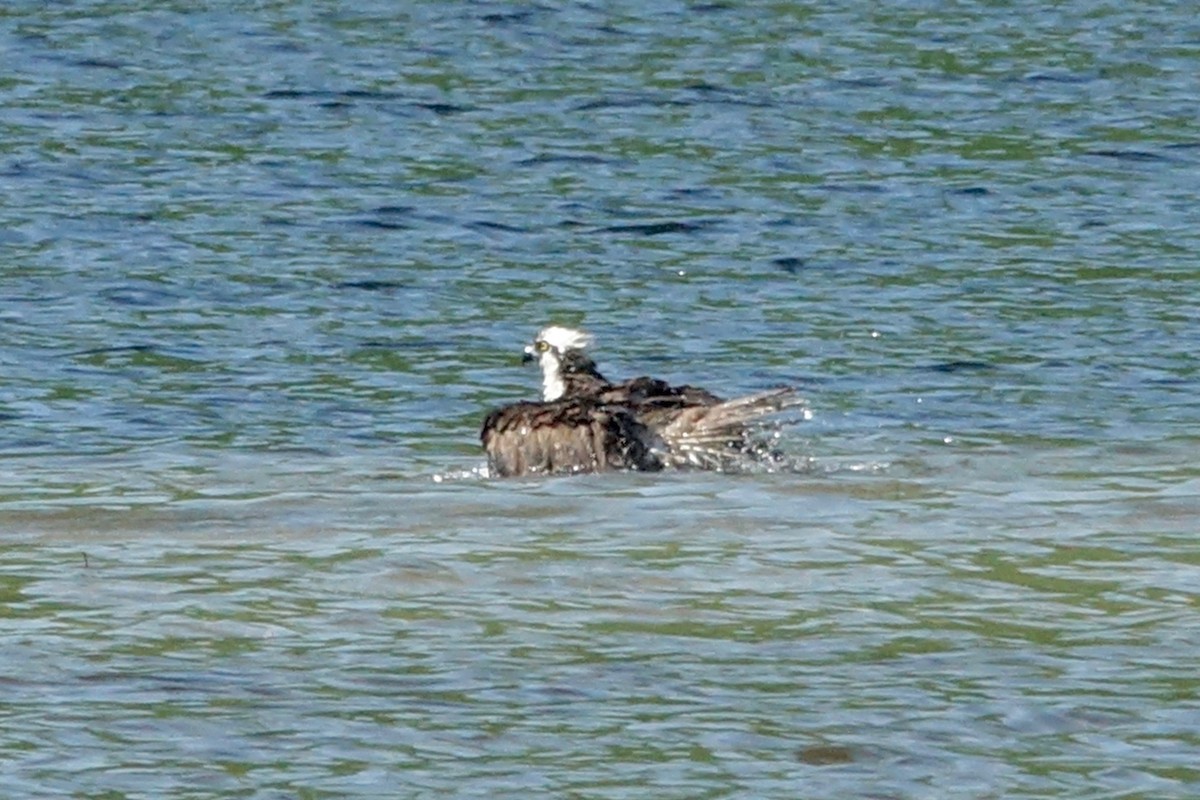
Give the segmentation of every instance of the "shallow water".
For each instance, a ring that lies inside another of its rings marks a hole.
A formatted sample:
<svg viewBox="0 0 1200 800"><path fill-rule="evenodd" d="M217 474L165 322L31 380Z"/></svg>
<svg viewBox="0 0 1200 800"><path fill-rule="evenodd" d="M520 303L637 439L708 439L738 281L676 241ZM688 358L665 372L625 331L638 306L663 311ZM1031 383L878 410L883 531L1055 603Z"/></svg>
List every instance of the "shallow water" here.
<svg viewBox="0 0 1200 800"><path fill-rule="evenodd" d="M613 797L1190 797L1200 793L1200 632L1198 284L1200 130L1194 116L1200 26L1186 7L875 8L661 3L597 6L249 4L186 6L126 1L81 6L12 2L0 14L0 420L0 764L0 796L146 797L539 796ZM594 331L601 368L618 377L647 372L733 394L793 383L807 395L814 417L786 426L782 445L803 469L785 474L605 475L543 481L483 481L476 429L487 408L537 393L537 375L516 365L524 341L551 319Z"/></svg>

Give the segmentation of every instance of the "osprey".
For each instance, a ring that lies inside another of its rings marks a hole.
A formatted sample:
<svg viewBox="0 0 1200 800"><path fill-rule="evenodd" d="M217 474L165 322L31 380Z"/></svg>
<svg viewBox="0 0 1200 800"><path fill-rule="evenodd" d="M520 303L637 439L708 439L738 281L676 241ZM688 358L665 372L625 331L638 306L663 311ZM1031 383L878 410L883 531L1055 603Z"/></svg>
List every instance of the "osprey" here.
<svg viewBox="0 0 1200 800"><path fill-rule="evenodd" d="M614 384L606 379L584 350L593 340L584 332L560 326L550 326L541 330L525 351L524 361L538 360L543 375L542 402L520 402L495 410L484 420L481 435L492 475L508 476L544 473L596 472L617 469L656 471L668 467L694 467L718 469L738 463L739 459L773 455L766 446L751 439L746 423L803 402L791 388L780 388L726 401L705 390L687 385L677 386L645 376Z"/></svg>

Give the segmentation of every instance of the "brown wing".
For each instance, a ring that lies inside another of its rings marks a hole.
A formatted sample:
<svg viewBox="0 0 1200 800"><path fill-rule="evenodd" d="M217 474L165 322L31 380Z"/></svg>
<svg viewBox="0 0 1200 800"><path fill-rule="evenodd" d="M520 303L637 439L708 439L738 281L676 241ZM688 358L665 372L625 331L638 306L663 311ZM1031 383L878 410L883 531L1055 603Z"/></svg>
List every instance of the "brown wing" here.
<svg viewBox="0 0 1200 800"><path fill-rule="evenodd" d="M664 381L647 377L640 377L611 386L597 395L602 402L618 404L630 408L639 420L653 430L659 430L687 409L717 405L721 402L719 398L704 390L689 386L674 387Z"/></svg>
<svg viewBox="0 0 1200 800"><path fill-rule="evenodd" d="M481 432L481 440L487 453L491 474L502 476L591 472L620 469L659 470L663 466L652 450L652 434L627 410L576 398L548 403L520 402L493 411L485 420Z"/></svg>
<svg viewBox="0 0 1200 800"><path fill-rule="evenodd" d="M674 387L664 381L647 377L640 377L617 384L602 384L597 386L593 394L599 401L633 406L648 405L684 407L695 405L713 405L721 402L719 398L704 390L689 386Z"/></svg>

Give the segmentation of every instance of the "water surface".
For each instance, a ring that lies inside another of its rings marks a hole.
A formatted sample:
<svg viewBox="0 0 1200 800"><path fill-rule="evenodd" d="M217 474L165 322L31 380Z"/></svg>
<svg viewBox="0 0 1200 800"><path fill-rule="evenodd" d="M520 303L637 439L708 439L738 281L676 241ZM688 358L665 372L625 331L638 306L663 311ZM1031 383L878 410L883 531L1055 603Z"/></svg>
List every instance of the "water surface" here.
<svg viewBox="0 0 1200 800"><path fill-rule="evenodd" d="M76 4L9 3L0 14L0 616L0 794L9 797L1050 797L1194 797L1200 790L1198 570L1200 338L1197 84L1200 25L1184 6L906 7L648 3L604 5L230 3L193 6L129 1ZM617 377L647 372L733 394L793 383L808 396L814 417L785 428L784 446L804 470L774 474L611 475L543 481L483 481L476 427L489 407L536 393L538 377L516 365L522 344L546 321L583 325L597 335L600 366Z"/></svg>

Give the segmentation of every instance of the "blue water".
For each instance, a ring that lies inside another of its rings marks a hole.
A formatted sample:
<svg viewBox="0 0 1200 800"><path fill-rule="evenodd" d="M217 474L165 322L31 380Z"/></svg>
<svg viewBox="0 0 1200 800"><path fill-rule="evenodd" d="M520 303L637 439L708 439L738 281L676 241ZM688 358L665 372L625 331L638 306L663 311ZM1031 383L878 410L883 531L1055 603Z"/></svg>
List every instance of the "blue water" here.
<svg viewBox="0 0 1200 800"><path fill-rule="evenodd" d="M320 3L162 5L130 0L81 4L8 3L0 17L0 795L7 797L944 797L1183 798L1200 794L1198 571L1200 351L1200 129L1194 114L1200 24L1186 6L909 7L692 4L567 5ZM518 364L521 347L547 321L586 326L606 374L652 374L732 395L787 383L803 390L813 414L784 426L782 446L802 469L776 474L609 475L545 481L484 480L476 430L490 407L537 394L538 376Z"/></svg>

